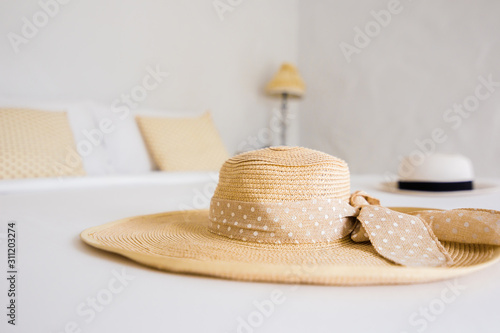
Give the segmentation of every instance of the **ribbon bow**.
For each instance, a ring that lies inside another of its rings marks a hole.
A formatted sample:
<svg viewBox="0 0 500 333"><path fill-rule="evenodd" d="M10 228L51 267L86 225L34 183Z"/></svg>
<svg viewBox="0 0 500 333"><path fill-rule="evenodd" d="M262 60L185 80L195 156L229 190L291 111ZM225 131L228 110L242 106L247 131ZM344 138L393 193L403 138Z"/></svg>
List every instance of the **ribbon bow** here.
<svg viewBox="0 0 500 333"><path fill-rule="evenodd" d="M328 242L350 236L353 241L358 242L370 241L377 253L395 263L407 266L444 266L453 264L452 257L439 241L499 245L500 236L500 212L480 209L426 210L404 213L380 206L380 201L359 190L351 195L349 202L338 199L324 198L290 202L270 202L264 203L244 202L212 197L209 213L209 231L238 241L274 244L310 244Z"/></svg>
<svg viewBox="0 0 500 333"><path fill-rule="evenodd" d="M370 241L377 252L384 257L396 263L407 266L429 266L434 267L452 265L453 261L450 255L439 241L450 241L454 242L499 245L500 223L500 211L477 209L425 210L411 212L407 214L399 212L380 206L380 201L359 190L351 195L349 204L357 210L352 216L356 218L354 228L351 233L351 239L356 242Z"/></svg>

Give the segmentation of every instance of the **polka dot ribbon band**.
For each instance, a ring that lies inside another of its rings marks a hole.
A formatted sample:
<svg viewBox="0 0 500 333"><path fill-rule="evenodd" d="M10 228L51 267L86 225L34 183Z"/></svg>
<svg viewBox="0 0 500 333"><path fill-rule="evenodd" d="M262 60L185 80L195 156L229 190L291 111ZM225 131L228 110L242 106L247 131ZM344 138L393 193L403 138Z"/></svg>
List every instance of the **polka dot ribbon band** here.
<svg viewBox="0 0 500 333"><path fill-rule="evenodd" d="M351 239L356 242L370 241L377 253L395 263L407 266L428 266L433 267L451 265L453 260L438 240L445 241L498 245L500 241L500 212L488 210L470 209L458 209L446 211L429 210L406 214L400 213L381 206L379 201L363 192L359 191L352 194L349 203L338 199L314 199L306 201L265 203L254 203L212 198L209 213L209 230L213 233L240 241L273 244L291 244L322 243L334 241L350 235Z"/></svg>

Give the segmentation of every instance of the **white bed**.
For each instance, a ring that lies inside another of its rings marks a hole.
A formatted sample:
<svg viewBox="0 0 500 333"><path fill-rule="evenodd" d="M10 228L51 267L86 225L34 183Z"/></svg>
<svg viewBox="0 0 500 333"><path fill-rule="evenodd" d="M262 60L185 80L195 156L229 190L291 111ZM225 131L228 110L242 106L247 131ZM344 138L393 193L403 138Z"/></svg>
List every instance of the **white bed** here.
<svg viewBox="0 0 500 333"><path fill-rule="evenodd" d="M299 286L280 284L249 283L167 273L144 267L124 258L91 248L80 241L79 233L86 228L129 216L173 210L206 207L217 180L215 174L202 173L190 174L184 173L174 174L155 173L143 176L57 180L40 180L36 182L2 183L0 190L0 269L6 275L6 234L8 221L15 221L17 225L18 248L17 323L15 327L8 324L6 315L2 314L0 332L336 332L497 332L500 291L500 264L454 281L404 286L349 287ZM406 196L376 191L380 179L374 176L353 177L352 190L363 189L380 198L384 205L446 208L465 207L479 207L500 210L500 192L481 195L444 197ZM0 304L7 304L7 280L2 278L0 284ZM279 304L268 307L272 292L281 294ZM116 275L132 277L121 282ZM90 304L96 299L95 310ZM428 315L421 314L427 308Z"/></svg>

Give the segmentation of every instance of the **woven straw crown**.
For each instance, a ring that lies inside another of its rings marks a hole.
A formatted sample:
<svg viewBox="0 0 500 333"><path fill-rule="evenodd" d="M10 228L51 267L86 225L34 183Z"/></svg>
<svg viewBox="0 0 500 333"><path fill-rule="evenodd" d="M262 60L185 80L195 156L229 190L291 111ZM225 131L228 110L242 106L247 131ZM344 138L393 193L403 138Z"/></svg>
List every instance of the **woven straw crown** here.
<svg viewBox="0 0 500 333"><path fill-rule="evenodd" d="M272 147L265 149L246 153L233 157L225 162L220 171L219 182L213 198L246 202L256 202L260 203L298 201L326 198L348 200L350 193L350 179L348 167L345 161L324 153L300 147Z"/></svg>
<svg viewBox="0 0 500 333"><path fill-rule="evenodd" d="M218 235L247 242L283 244L288 243L298 244L303 243L330 242L334 238L341 238L351 231L355 221L343 218L354 209L346 203L350 193L349 171L346 163L338 158L316 151L299 147L274 147L242 154L227 161L221 168L219 182L211 202L209 216L209 230ZM334 210L330 213L325 211L330 208Z"/></svg>

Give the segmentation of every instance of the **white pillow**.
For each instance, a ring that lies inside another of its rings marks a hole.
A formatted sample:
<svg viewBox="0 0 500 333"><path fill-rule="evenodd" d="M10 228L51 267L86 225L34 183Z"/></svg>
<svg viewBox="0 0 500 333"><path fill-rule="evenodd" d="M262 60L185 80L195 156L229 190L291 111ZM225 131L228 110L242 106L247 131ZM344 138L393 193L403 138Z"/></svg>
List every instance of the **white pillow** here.
<svg viewBox="0 0 500 333"><path fill-rule="evenodd" d="M95 119L98 124L100 129L105 133L103 137L105 149L114 173L119 174L135 174L151 172L154 168L153 164L135 121L134 116L131 110L123 106L116 107L100 103L94 110Z"/></svg>
<svg viewBox="0 0 500 333"><path fill-rule="evenodd" d="M194 117L200 115L204 111L176 111L156 109L148 109L144 108L134 109L126 107L122 103L114 105L108 105L101 103L98 107L94 109L97 123L105 122L109 121L112 125L109 132L104 135L104 139L105 147L115 173L123 174L128 173L146 173L158 169L148 151L135 119L136 115L160 117Z"/></svg>
<svg viewBox="0 0 500 333"><path fill-rule="evenodd" d="M87 175L104 175L112 172L112 166L108 158L102 141L95 130L98 128L96 123L93 109L97 106L93 103L88 101L31 101L27 99L0 97L0 107L14 107L29 108L47 111L67 111L70 125L78 151L82 157L83 164Z"/></svg>

